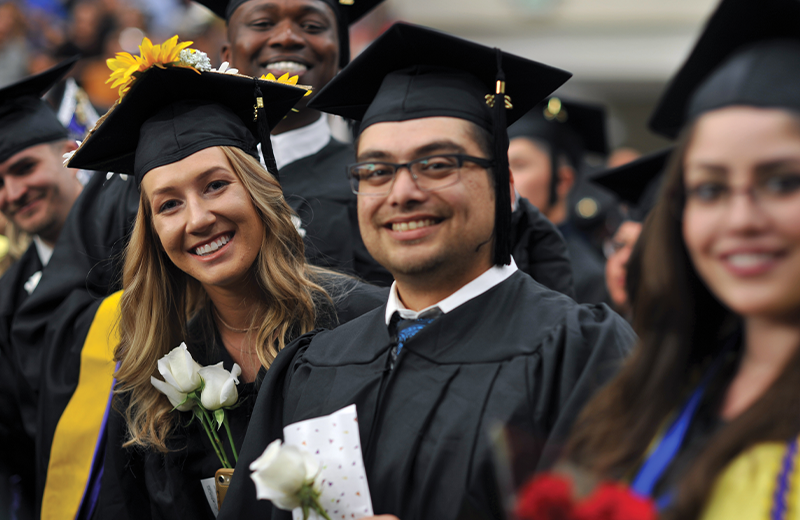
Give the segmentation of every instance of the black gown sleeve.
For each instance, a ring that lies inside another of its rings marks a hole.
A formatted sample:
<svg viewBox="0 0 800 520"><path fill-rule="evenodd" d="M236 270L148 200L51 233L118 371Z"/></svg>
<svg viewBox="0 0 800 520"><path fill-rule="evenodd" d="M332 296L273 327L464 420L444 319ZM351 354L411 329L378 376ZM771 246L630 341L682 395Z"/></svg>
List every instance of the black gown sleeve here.
<svg viewBox="0 0 800 520"><path fill-rule="evenodd" d="M295 368L314 337L320 331L319 329L299 337L280 352L269 369L260 389L258 395L239 457L237 468L217 520L229 520L247 518L268 519L274 512L270 501L256 499L255 486L250 476L250 464L261 455L269 444L276 439L283 437L283 407L285 390L288 386Z"/></svg>
<svg viewBox="0 0 800 520"><path fill-rule="evenodd" d="M538 469L546 469L556 462L566 442L575 419L592 396L616 374L636 341L636 337L628 323L605 304L575 306L568 313L564 324L541 348L541 364L536 366L528 381L540 381L542 386L528 387L528 395L535 400L535 414L543 431L550 432L538 463Z"/></svg>
<svg viewBox="0 0 800 520"><path fill-rule="evenodd" d="M135 448L121 449L126 433L126 425L124 417L117 409L113 408L109 411L107 448L105 452L103 473L101 481L101 491L93 518L95 520L146 520L152 518L148 505L149 501L144 482L144 468L143 459L140 452ZM121 399L114 405L119 408Z"/></svg>
<svg viewBox="0 0 800 520"><path fill-rule="evenodd" d="M512 215L512 228L511 232L512 248L512 255L519 269L547 288L575 298L575 292L572 267L564 238L555 226L534 206L526 199L520 198L516 209Z"/></svg>

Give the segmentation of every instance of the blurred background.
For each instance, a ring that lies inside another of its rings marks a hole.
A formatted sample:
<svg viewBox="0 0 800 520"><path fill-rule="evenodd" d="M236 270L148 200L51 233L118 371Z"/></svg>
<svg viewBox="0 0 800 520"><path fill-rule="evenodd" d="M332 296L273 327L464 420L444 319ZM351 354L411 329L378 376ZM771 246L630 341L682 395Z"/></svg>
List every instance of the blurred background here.
<svg viewBox="0 0 800 520"><path fill-rule="evenodd" d="M390 0L352 28L353 50L362 49L395 19L434 27L571 71L575 75L559 94L607 104L612 148L628 147L646 153L667 144L646 130L646 120L666 81L686 56L704 21L715 5L717 0ZM47 68L65 57L81 52L85 58L73 74L101 115L114 102L117 94L104 83L109 73L104 60L123 50L134 53L145 34L156 43L176 34L208 53L214 66L219 66L219 49L225 38L225 24L203 7L188 0L6 0L0 4L0 87Z"/></svg>

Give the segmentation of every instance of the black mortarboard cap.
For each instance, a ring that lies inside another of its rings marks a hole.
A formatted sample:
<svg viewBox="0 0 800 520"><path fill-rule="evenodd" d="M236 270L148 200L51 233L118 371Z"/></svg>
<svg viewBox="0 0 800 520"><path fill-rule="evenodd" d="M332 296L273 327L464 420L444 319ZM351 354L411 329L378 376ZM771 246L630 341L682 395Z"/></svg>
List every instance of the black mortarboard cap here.
<svg viewBox="0 0 800 520"><path fill-rule="evenodd" d="M183 68L160 68L154 67L141 74L121 100L101 119L69 162L71 167L128 174L134 174L138 185L146 173L154 168L175 162L203 149L214 146L235 146L258 158L256 146L260 142L268 171L278 177L269 137L269 129L275 126L306 92L303 88L238 75L213 72L199 72ZM255 109L258 96L263 99L263 108Z"/></svg>
<svg viewBox="0 0 800 520"><path fill-rule="evenodd" d="M631 217L636 220L642 220L654 206L665 168L674 149L674 145L665 149L643 156L633 161L614 168L603 171L592 177L591 181L615 193L624 201L631 205Z"/></svg>
<svg viewBox="0 0 800 520"><path fill-rule="evenodd" d="M340 66L344 67L350 60L349 25L354 23L384 0L319 0L330 6L337 18L339 40L340 60ZM232 15L240 6L251 0L196 0L201 4L207 7L218 16L229 22Z"/></svg>
<svg viewBox="0 0 800 520"><path fill-rule="evenodd" d="M669 84L650 120L651 130L673 139L686 124L705 111L733 105L800 109L800 0L723 0L708 21L702 34L687 60Z"/></svg>
<svg viewBox="0 0 800 520"><path fill-rule="evenodd" d="M64 61L45 71L0 89L0 163L5 161L14 154L32 146L68 138L68 131L59 121L54 111L41 97L61 80L78 59L77 56Z"/></svg>
<svg viewBox="0 0 800 520"><path fill-rule="evenodd" d="M606 127L606 110L602 105L574 101L552 96L536 106L508 129L510 140L520 136L541 140L567 154L574 167L579 168L584 151L604 156L608 155L608 143Z"/></svg>
<svg viewBox="0 0 800 520"><path fill-rule="evenodd" d="M507 125L517 120L538 102L559 87L572 75L568 72L430 29L403 23L396 23L390 28L319 92L308 107L360 121L362 131L373 124L443 116L469 120L494 135L494 168L496 195L495 264L508 264L510 256L507 236L511 212L507 150L508 142Z"/></svg>

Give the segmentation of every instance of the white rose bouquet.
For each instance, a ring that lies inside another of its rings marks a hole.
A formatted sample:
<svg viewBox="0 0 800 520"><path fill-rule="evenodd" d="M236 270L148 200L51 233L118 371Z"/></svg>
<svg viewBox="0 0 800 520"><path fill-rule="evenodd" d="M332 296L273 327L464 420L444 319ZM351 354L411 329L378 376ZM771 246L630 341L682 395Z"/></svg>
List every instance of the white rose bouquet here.
<svg viewBox="0 0 800 520"><path fill-rule="evenodd" d="M290 510L301 508L304 520L308 519L309 514L312 510L325 520L331 520L320 503L321 489L316 479L320 472L319 463L311 454L294 446L283 445L281 440L277 439L268 446L262 455L250 465L252 479L256 486L257 498L269 500L279 509Z"/></svg>
<svg viewBox="0 0 800 520"><path fill-rule="evenodd" d="M238 376L242 374L239 365L235 364L230 372L224 369L222 361L212 366L202 367L192 357L185 343L181 344L157 362L158 371L164 379L163 381L151 376L151 384L168 398L174 409L183 412L191 411L200 422L211 442L220 461L224 468L232 468L222 443L217 433L223 425L226 431L235 463L239 458L233 441L227 417L226 410L235 406L238 400Z"/></svg>

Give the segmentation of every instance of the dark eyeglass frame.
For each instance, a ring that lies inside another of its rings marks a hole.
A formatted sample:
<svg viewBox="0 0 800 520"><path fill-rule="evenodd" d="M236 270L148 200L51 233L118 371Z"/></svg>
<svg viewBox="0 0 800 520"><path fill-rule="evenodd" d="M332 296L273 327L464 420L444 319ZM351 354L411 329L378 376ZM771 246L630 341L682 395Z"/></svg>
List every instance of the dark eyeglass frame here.
<svg viewBox="0 0 800 520"><path fill-rule="evenodd" d="M393 163L385 161L367 161L351 164L346 167L346 172L353 194L364 196L385 196L390 193L396 180L398 172L404 167L408 170L415 184L420 191L430 192L445 188L456 184L460 179L460 174L465 162L471 162L485 169L491 168L495 166L495 161L485 158L477 157L459 153L445 153L426 156L404 163ZM436 158L454 158L458 161L455 167L455 172L451 175L454 180L450 183L430 189L419 186L419 178L418 174L414 172L413 166L415 165ZM353 172L357 168L368 165L380 165L393 168L391 181L387 183L385 191L375 192L359 192L357 188L359 180Z"/></svg>

